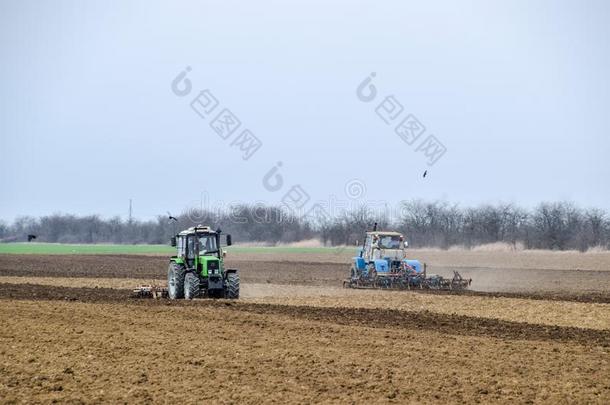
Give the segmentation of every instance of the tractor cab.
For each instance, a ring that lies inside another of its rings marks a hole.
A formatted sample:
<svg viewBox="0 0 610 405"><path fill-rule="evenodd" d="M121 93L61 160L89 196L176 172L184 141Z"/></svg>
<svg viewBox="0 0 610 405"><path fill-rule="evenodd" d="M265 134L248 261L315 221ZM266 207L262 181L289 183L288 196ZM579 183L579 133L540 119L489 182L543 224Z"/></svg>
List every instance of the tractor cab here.
<svg viewBox="0 0 610 405"><path fill-rule="evenodd" d="M390 232L375 231L371 232L367 232L361 256L368 262L369 262L379 259L385 259L389 258L392 261L402 261L405 257L405 249L407 245L402 234L395 232Z"/></svg>
<svg viewBox="0 0 610 405"><path fill-rule="evenodd" d="M177 254L175 258L184 263L187 268L197 268L202 274L207 275L209 269L220 269L220 263L225 254L221 247L220 240L220 231L214 231L208 226L200 226L196 227L192 227L179 233L172 240L172 245L177 247ZM231 236L227 234L227 245L231 245Z"/></svg>

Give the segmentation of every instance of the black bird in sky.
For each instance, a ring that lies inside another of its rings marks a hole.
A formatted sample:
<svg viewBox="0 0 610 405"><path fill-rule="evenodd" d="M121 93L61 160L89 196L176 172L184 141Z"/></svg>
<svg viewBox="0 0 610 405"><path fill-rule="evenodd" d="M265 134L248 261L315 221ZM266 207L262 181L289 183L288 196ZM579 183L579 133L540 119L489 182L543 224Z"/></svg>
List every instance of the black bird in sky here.
<svg viewBox="0 0 610 405"><path fill-rule="evenodd" d="M423 174L423 178L425 178L427 174L427 169Z"/></svg>

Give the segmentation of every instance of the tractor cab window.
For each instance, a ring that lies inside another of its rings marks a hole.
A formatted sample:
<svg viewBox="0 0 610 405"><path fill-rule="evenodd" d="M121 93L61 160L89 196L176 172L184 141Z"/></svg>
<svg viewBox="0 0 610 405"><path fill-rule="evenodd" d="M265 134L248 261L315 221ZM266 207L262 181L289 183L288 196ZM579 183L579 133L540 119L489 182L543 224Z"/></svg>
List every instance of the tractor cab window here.
<svg viewBox="0 0 610 405"><path fill-rule="evenodd" d="M194 235L189 235L187 238L187 259L194 259L196 255L195 244L196 246L196 236Z"/></svg>
<svg viewBox="0 0 610 405"><path fill-rule="evenodd" d="M379 248L384 249L400 249L400 236L387 235L385 236L380 236L378 244Z"/></svg>
<svg viewBox="0 0 610 405"><path fill-rule="evenodd" d="M212 253L216 253L218 251L217 240L215 235L200 235L199 239L200 247L199 247L201 255Z"/></svg>
<svg viewBox="0 0 610 405"><path fill-rule="evenodd" d="M369 234L366 238L364 248L364 256L366 260L370 259L370 257L369 257L372 247L372 239L370 235Z"/></svg>
<svg viewBox="0 0 610 405"><path fill-rule="evenodd" d="M184 256L185 254L185 248L184 237L179 236L178 238L177 236L177 248L178 256Z"/></svg>

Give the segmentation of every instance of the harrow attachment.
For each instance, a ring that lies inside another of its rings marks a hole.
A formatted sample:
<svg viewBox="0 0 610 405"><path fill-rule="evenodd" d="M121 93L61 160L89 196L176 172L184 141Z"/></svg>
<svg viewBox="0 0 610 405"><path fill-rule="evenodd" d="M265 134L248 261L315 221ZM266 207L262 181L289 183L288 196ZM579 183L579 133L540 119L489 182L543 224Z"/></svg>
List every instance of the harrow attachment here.
<svg viewBox="0 0 610 405"><path fill-rule="evenodd" d="M168 298L168 288L164 286L154 285L140 285L133 289L134 295L139 298L152 298L156 299L161 298Z"/></svg>
<svg viewBox="0 0 610 405"><path fill-rule="evenodd" d="M440 290L462 290L466 289L471 285L472 279L466 279L457 271L453 271L454 274L452 278L448 278L438 275L433 275L427 276L425 270L421 273L400 270L396 272L388 274L379 274L374 271L368 272L363 272L353 271L351 277L343 282L344 288L367 289L380 289L403 290L419 289Z"/></svg>
<svg viewBox="0 0 610 405"><path fill-rule="evenodd" d="M459 272L454 270L454 275L451 279L436 275L429 277L424 279L424 288L432 289L447 290L460 290L467 289L470 285L473 279L467 279L463 278Z"/></svg>

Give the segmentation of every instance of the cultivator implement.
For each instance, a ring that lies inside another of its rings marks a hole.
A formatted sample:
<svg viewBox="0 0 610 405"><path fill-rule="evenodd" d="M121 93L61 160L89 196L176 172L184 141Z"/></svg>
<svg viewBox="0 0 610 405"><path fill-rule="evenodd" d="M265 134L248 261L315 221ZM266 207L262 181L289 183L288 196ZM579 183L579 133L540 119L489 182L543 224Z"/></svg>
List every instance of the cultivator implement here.
<svg viewBox="0 0 610 405"><path fill-rule="evenodd" d="M451 290L461 290L465 289L469 287L473 279L464 279L458 271L453 271L454 275L451 279L436 275L426 278L424 283L425 287L430 289Z"/></svg>
<svg viewBox="0 0 610 405"><path fill-rule="evenodd" d="M466 289L470 286L472 279L464 279L459 272L454 271L454 277L448 278L437 275L432 275L428 276L424 273L420 274L411 274L399 272L387 275L366 274L357 274L349 279L343 281L344 288L367 289L380 289L403 290L419 289L438 290L462 290Z"/></svg>
<svg viewBox="0 0 610 405"><path fill-rule="evenodd" d="M133 292L137 298L154 298L156 299L161 298L166 298L168 295L168 288L164 286L154 285L140 285L133 289Z"/></svg>

